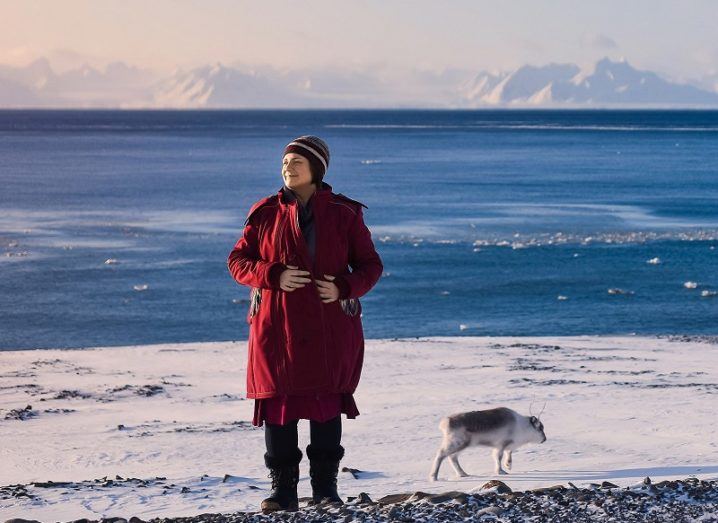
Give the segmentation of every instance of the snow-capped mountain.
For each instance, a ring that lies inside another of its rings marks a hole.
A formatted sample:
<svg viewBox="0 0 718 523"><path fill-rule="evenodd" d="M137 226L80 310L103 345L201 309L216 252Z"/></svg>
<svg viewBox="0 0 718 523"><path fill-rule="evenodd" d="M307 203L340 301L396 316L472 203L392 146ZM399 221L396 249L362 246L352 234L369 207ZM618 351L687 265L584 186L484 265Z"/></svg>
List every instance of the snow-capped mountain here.
<svg viewBox="0 0 718 523"><path fill-rule="evenodd" d="M86 65L59 74L54 72L48 60L41 58L23 67L0 66L0 107L122 107L136 105L147 105L151 99L150 95L153 85L156 81L156 75L150 71L141 69L119 62L109 63L103 71Z"/></svg>
<svg viewBox="0 0 718 523"><path fill-rule="evenodd" d="M618 106L718 106L718 94L690 85L674 83L664 79L652 72L635 69L625 60L615 61L605 58L596 63L591 69L583 70L573 64L550 64L542 67L524 66L510 72L494 74L480 73L473 79L459 88L469 107L493 106L513 106L542 107L581 106L591 107Z"/></svg>
<svg viewBox="0 0 718 523"><path fill-rule="evenodd" d="M156 85L153 94L154 107L198 108L205 107L235 107L239 108L293 106L302 100L301 87L291 88L259 72L252 70L244 71L219 64L202 67L188 71L177 71L172 76L161 81Z"/></svg>
<svg viewBox="0 0 718 523"><path fill-rule="evenodd" d="M157 85L153 96L155 107L225 108L229 107L244 108L250 107L261 108L279 107L290 108L312 107L317 108L346 107L354 108L369 107L424 107L429 100L435 100L438 105L447 106L454 95L455 85L458 81L457 72L453 70L436 73L416 71L398 71L391 68L377 67L369 71L361 71L338 69L278 71L266 67L259 69L247 68L240 65L229 67L219 63L212 66L201 67L188 71L178 71Z"/></svg>
<svg viewBox="0 0 718 523"><path fill-rule="evenodd" d="M579 68L571 64L551 64L541 67L527 65L509 73L492 74L483 72L478 74L475 79L462 87L466 94L466 99L469 103L491 105L509 105L517 103L528 103L538 96L554 83L569 81L579 72Z"/></svg>
<svg viewBox="0 0 718 523"><path fill-rule="evenodd" d="M24 67L0 66L0 107L239 108L352 108L411 107L460 108L505 107L718 107L718 81L713 74L691 84L673 82L653 72L636 69L625 60L615 61L605 58L587 69L571 64L524 65L512 71L472 73L454 69L441 72L421 71L378 65L363 70L325 69L279 71L270 67L249 68L240 64L229 66L217 63L188 70L178 70L168 76L161 77L153 72L117 62L98 68L85 65L60 73L54 72L48 59L39 59Z"/></svg>

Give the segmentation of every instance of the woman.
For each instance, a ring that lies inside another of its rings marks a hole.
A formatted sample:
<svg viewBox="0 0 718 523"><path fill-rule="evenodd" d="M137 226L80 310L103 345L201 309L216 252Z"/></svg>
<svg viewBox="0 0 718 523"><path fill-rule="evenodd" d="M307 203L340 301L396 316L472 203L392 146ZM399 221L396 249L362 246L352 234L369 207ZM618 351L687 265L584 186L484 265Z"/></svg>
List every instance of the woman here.
<svg viewBox="0 0 718 523"><path fill-rule="evenodd" d="M297 486L302 453L298 447L297 424L299 419L310 419L310 445L305 449L309 459L313 503L327 500L341 503L336 484L339 462L345 453L341 443L341 413L353 420L359 413L352 397L360 378L364 348L360 298L374 286L382 274L383 266L363 219L362 204L332 191L331 186L322 181L331 157L326 143L317 137L306 135L293 140L285 147L282 166L283 187L276 194L256 202L249 211L243 233L228 258L229 271L238 283L252 287L247 320L250 324L247 376L247 397L255 399L254 426L265 426L265 463L270 472L273 491L262 503L262 511L297 510Z"/></svg>

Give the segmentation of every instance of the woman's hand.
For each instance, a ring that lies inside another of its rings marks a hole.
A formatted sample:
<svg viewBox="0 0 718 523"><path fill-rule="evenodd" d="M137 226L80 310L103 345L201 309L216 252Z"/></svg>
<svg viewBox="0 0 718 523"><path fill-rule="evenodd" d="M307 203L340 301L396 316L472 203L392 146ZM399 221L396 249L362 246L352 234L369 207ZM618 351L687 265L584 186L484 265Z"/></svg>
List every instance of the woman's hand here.
<svg viewBox="0 0 718 523"><path fill-rule="evenodd" d="M324 274L324 278L330 281L314 280L319 289L319 293L323 303L330 303L337 300L339 297L339 290L337 286L332 281L336 278L333 276Z"/></svg>
<svg viewBox="0 0 718 523"><path fill-rule="evenodd" d="M311 282L311 279L304 276L311 274L307 271L301 270L296 266L287 265L287 269L282 272L280 276L280 288L287 292L291 292L298 288L304 287L307 283Z"/></svg>

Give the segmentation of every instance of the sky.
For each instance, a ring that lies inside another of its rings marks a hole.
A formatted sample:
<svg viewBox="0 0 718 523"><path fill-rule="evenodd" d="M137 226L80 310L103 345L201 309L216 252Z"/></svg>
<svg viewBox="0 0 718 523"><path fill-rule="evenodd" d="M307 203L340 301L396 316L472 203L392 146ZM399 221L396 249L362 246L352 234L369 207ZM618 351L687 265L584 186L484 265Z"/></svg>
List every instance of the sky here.
<svg viewBox="0 0 718 523"><path fill-rule="evenodd" d="M713 29L718 18L718 2L707 0L677 1L656 0L548 1L494 1L318 0L297 1L279 0L61 0L0 0L0 64L23 65L43 55L59 70L85 62L98 66L115 60L164 72L218 62L226 64L267 65L280 69L345 67L362 69L379 65L438 71L451 68L474 70L507 70L526 64L541 65L553 62L570 62L586 66L605 56L615 59L623 57L636 67L657 71L680 80L718 73L718 40Z"/></svg>

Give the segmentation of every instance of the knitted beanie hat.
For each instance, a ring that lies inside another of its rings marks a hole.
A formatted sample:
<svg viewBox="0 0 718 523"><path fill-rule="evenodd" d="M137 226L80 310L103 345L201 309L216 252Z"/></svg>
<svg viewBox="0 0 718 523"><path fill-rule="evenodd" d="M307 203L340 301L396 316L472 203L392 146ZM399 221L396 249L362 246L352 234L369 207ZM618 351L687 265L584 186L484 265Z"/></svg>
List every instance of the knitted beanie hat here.
<svg viewBox="0 0 718 523"><path fill-rule="evenodd" d="M285 147L284 154L293 153L299 154L307 158L310 163L313 176L312 183L320 184L328 168L330 157L329 149L326 143L318 137L311 135L304 135L295 139Z"/></svg>

